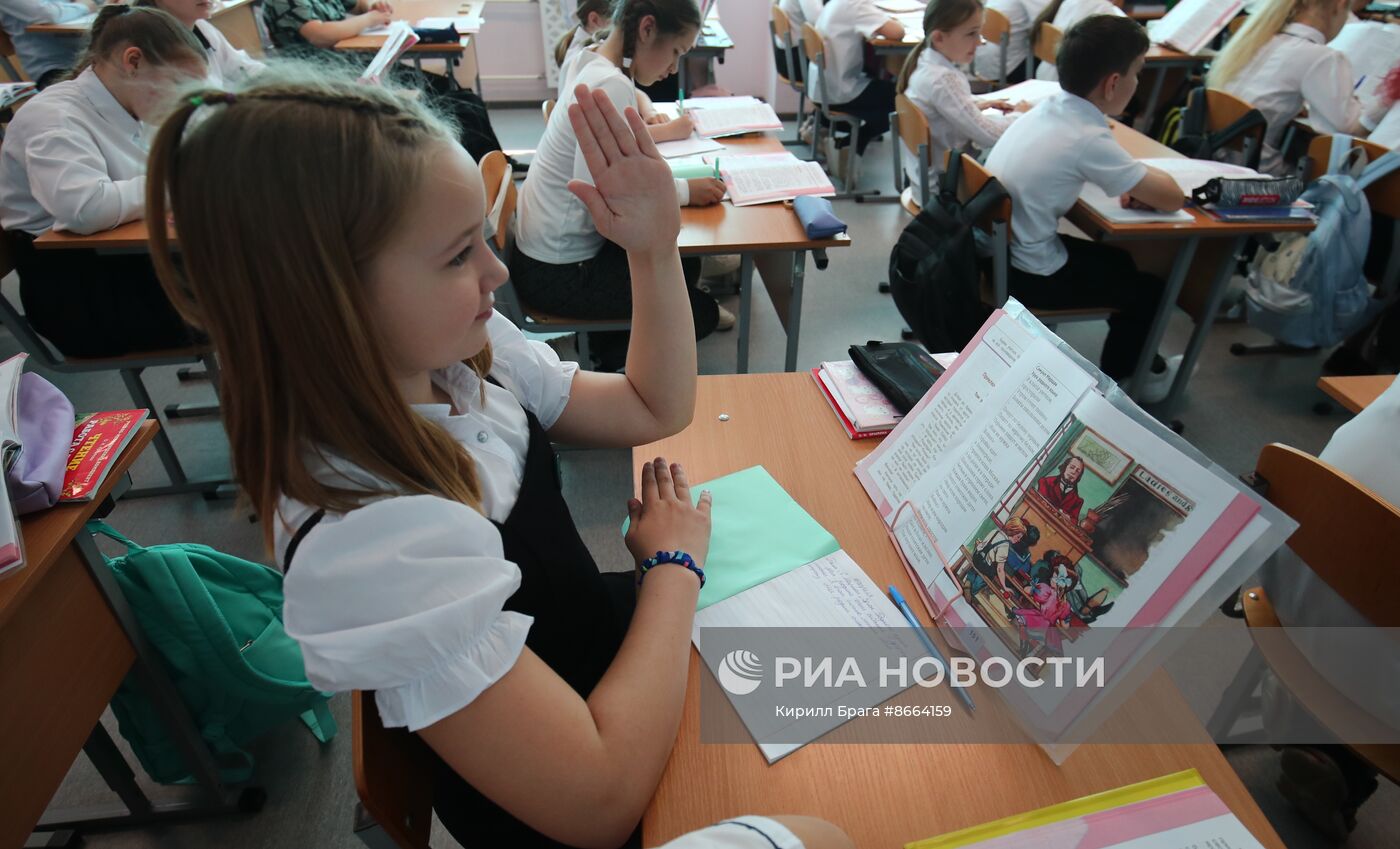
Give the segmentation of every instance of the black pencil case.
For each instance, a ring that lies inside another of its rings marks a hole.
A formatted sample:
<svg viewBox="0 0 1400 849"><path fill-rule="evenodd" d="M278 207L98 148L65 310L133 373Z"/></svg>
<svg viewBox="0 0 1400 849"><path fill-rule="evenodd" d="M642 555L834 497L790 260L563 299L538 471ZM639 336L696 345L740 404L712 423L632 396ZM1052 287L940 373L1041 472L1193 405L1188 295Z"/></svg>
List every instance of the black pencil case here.
<svg viewBox="0 0 1400 849"><path fill-rule="evenodd" d="M906 414L920 401L944 370L923 348L914 343L870 341L863 345L851 345L848 352L856 366L890 401L902 413Z"/></svg>

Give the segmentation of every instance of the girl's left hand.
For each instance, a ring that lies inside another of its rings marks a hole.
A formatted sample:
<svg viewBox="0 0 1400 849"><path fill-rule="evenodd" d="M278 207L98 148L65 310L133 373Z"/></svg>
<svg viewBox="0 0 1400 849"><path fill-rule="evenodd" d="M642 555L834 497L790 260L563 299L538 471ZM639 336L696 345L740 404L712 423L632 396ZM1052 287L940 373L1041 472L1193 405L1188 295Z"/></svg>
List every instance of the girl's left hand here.
<svg viewBox="0 0 1400 849"><path fill-rule="evenodd" d="M671 170L662 158L637 111L629 105L623 118L604 91L591 91L582 84L575 89L575 102L568 107L568 115L594 183L572 180L567 187L585 204L599 233L628 252L675 251L681 222Z"/></svg>
<svg viewBox="0 0 1400 849"><path fill-rule="evenodd" d="M1003 100L998 100L987 103L986 106L1005 113L1013 111L1016 108L1009 101Z"/></svg>

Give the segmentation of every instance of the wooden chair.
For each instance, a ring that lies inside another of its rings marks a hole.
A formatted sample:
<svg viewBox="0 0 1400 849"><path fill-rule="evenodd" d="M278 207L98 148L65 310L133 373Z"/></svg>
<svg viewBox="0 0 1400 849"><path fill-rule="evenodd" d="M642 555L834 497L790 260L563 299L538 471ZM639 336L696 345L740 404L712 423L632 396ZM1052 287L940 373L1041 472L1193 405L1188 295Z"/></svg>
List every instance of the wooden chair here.
<svg viewBox="0 0 1400 849"><path fill-rule="evenodd" d="M896 109L891 115L892 134L895 141L891 144L894 181L896 188L903 187L900 196L901 203L910 214L917 216L919 212L929 201L933 141L927 117L922 110L903 94L898 94L895 101ZM905 186L903 151L906 147L915 154L918 167L917 184Z"/></svg>
<svg viewBox="0 0 1400 849"><path fill-rule="evenodd" d="M1373 183L1364 191L1372 215L1390 219L1395 230L1395 238L1387 266L1378 285L1380 294L1385 297L1400 289L1400 172L1395 172ZM1324 173L1329 160L1334 136L1325 134L1315 135L1306 150L1309 160L1308 181L1315 180ZM1369 163L1391 151L1383 146L1365 139L1353 139L1353 148L1362 148Z"/></svg>
<svg viewBox="0 0 1400 849"><path fill-rule="evenodd" d="M24 82L28 79L17 65L18 61L16 49L9 34L0 29L0 70L3 70L9 82ZM10 61L13 56L14 62Z"/></svg>
<svg viewBox="0 0 1400 849"><path fill-rule="evenodd" d="M14 335L22 348L46 368L59 373L77 373L117 371L137 407L147 409L158 422L160 415L141 377L146 368L162 366L202 364L217 389L218 368L213 350L206 345L160 350L136 352L115 357L93 358L66 357L49 345L8 298L0 294L0 320ZM153 438L158 457L170 481L168 485L129 489L125 497L143 497L194 492L204 493L207 498L231 496L234 490L227 479L189 480L169 438L164 422ZM217 414L217 405L172 405L164 407L165 419L184 418ZM7 239L0 233L0 279L16 270Z"/></svg>
<svg viewBox="0 0 1400 849"><path fill-rule="evenodd" d="M560 317L533 310L523 303L508 280L496 293L496 305L510 320L523 330L538 333L576 333L581 368L589 368L591 364L587 333L630 329L630 319L589 320ZM482 159L480 167L486 191L487 209L498 210L490 243L500 259L508 265L513 246L514 220L518 191L511 177L511 169L502 151L493 151Z"/></svg>
<svg viewBox="0 0 1400 849"><path fill-rule="evenodd" d="M356 836L370 849L428 849L432 822L433 776L433 754L422 739L402 728L386 729L381 722L372 692L354 691L352 695L352 755L354 780L359 801L355 809L352 828Z"/></svg>
<svg viewBox="0 0 1400 849"><path fill-rule="evenodd" d="M1188 96L1188 109L1202 93L1206 99L1206 130L1211 133L1218 133L1256 109L1252 104L1222 90L1210 88L1196 88ZM1242 154L1248 167L1258 168L1262 153L1267 124L1262 122L1255 127L1244 131L1225 143L1226 148L1238 151Z"/></svg>
<svg viewBox="0 0 1400 849"><path fill-rule="evenodd" d="M990 278L984 276L981 282L981 295L983 302L995 308L1003 306L1009 296L1008 273L1010 254L1012 200L1008 197L1003 203L994 208L983 221L977 222L979 227L991 236L992 250L992 274ZM1051 329L1062 323L1081 321L1105 320L1117 310L1109 307L1093 307L1070 309L1041 309L1028 307L1032 313ZM973 157L963 152L958 183L958 199L965 203L978 193L993 176Z"/></svg>
<svg viewBox="0 0 1400 849"><path fill-rule="evenodd" d="M805 64L802 60L801 51L793 35L790 19L774 0L770 8L769 31L780 44L786 59L789 73L785 75L779 70L777 74L778 80L793 90L798 95L798 105L796 113L797 134L794 139L783 141L784 145L802 146L804 143L799 135L806 110L806 85L803 79L798 79L798 70L805 76Z"/></svg>
<svg viewBox="0 0 1400 849"><path fill-rule="evenodd" d="M813 152L819 149L823 130L828 127L833 138L837 124L844 124L850 128L849 144L844 148L844 154L838 158L844 160L845 168L839 168L843 191L837 198L858 198L868 195L876 195L879 191L857 192L859 163L858 140L864 121L857 116L830 109L831 102L826 79L826 45L819 31L810 23L803 23L803 41L805 57L816 69L816 80L806 80L809 86L814 85L821 94L821 98L812 97L821 118L814 129Z"/></svg>
<svg viewBox="0 0 1400 849"><path fill-rule="evenodd" d="M1063 31L1050 22L1042 23L1034 43L1033 56L1036 62L1047 62L1055 65L1058 50L1063 37ZM1032 78L1035 68L1028 68L1027 79Z"/></svg>
<svg viewBox="0 0 1400 849"><path fill-rule="evenodd" d="M1008 70L1006 66L1006 54L1009 44L1011 29L1009 20L1004 13L992 8L985 8L982 35L986 41L998 44L1000 48L1000 57L996 73L992 80L998 88L1006 85ZM977 69L974 61L974 72L981 75L981 69Z"/></svg>
<svg viewBox="0 0 1400 849"><path fill-rule="evenodd" d="M1309 455L1287 446L1272 443L1261 451L1255 475L1269 501L1300 524L1286 544L1310 570L1375 628L1400 628L1400 612L1391 601L1389 590L1393 582L1391 561L1375 553L1400 548L1400 510L1348 475ZM1393 738L1394 734L1324 678L1293 643L1273 629L1297 624L1282 620L1261 586L1242 591L1241 602L1255 647L1209 725L1216 740L1226 738L1244 700L1251 696L1267 666L1317 721L1344 737ZM1400 745L1351 745L1352 750L1392 781L1400 780Z"/></svg>

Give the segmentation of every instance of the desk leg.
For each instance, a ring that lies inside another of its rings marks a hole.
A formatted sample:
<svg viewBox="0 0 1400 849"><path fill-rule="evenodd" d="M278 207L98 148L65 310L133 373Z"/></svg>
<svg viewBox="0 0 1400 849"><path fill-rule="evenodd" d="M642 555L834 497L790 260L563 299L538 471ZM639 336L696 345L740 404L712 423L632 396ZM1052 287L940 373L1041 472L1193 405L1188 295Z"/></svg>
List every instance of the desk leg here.
<svg viewBox="0 0 1400 849"><path fill-rule="evenodd" d="M805 273L806 251L795 251L792 259L791 295L788 307L787 336L785 363L785 371L792 372L796 370L799 341L801 313Z"/></svg>
<svg viewBox="0 0 1400 849"><path fill-rule="evenodd" d="M1152 87L1145 106L1143 115L1139 116L1138 125L1145 119L1146 126L1135 127L1144 133L1150 131L1153 118L1168 72L1167 67L1159 65L1156 70Z"/></svg>
<svg viewBox="0 0 1400 849"><path fill-rule="evenodd" d="M1169 394L1161 405L1165 417L1174 414L1203 347L1205 339L1216 318L1236 264L1236 256L1243 250L1247 237L1240 236L1233 241L1212 282L1202 315L1198 319L1186 349L1180 370L1175 378Z"/></svg>
<svg viewBox="0 0 1400 849"><path fill-rule="evenodd" d="M1182 288L1200 240L1200 236L1194 236L1185 241L1176 255L1148 335L1133 374L1130 393L1134 397L1139 395L1151 368L1152 362L1165 331L1168 322Z"/></svg>
<svg viewBox="0 0 1400 849"><path fill-rule="evenodd" d="M744 374L748 372L748 367L751 315L751 304L754 264L754 256L750 253L743 253L741 257L739 284L740 309L738 320L738 330L737 373Z"/></svg>

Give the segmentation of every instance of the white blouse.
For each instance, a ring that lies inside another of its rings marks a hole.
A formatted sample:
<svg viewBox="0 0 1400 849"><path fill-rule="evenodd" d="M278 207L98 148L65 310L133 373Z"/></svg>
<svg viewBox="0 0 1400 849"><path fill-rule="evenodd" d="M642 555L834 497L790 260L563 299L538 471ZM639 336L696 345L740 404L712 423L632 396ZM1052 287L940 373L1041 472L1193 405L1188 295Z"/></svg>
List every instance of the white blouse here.
<svg viewBox="0 0 1400 849"><path fill-rule="evenodd" d="M870 83L871 79L864 70L864 52L867 39L892 19L890 14L880 9L873 0L830 0L814 24L824 39L828 53L825 57L826 69L826 88L833 105L846 104L858 97ZM822 93L813 81L808 88L808 96L816 102L822 102ZM816 63L809 63L806 79L812 81L817 79Z"/></svg>
<svg viewBox="0 0 1400 849"><path fill-rule="evenodd" d="M533 618L502 608L521 583L519 567L504 558L502 537L494 524L508 518L520 491L529 441L525 408L535 413L544 428L552 426L567 405L577 364L560 361L549 346L528 340L498 312L487 323L493 354L491 376L501 386L483 383L462 363L433 375L434 383L452 396L453 405L415 405L416 412L439 423L465 447L475 463L482 490L482 512L436 495L407 495L381 499L345 514L328 514L303 540L284 584L286 631L300 643L309 680L322 691L373 690L384 725L417 731L460 710L515 665ZM373 477L334 456L312 461L319 477L348 488L374 486ZM313 507L283 499L276 520L276 550L281 564L289 540L314 511Z"/></svg>
<svg viewBox="0 0 1400 849"><path fill-rule="evenodd" d="M143 216L145 197L144 188L148 143L144 125L126 110L89 67L74 80L53 84L16 111L0 146L0 227L37 235L55 227L83 234L109 229Z"/></svg>
<svg viewBox="0 0 1400 849"><path fill-rule="evenodd" d="M969 80L957 65L931 46L922 50L914 71L910 76L905 94L922 111L929 121L933 144L932 159L936 168L942 164L944 152L961 148L970 143L981 149L990 149L1020 113L990 115L985 113L972 97Z"/></svg>
<svg viewBox="0 0 1400 849"><path fill-rule="evenodd" d="M1395 149L1400 148L1400 101L1389 106L1384 115L1371 132L1368 139L1387 148Z"/></svg>
<svg viewBox="0 0 1400 849"><path fill-rule="evenodd" d="M212 86L219 87L240 83L246 78L261 72L267 66L262 62L249 56L245 51L235 48L217 26L206 20L197 20L194 25L197 34L202 36L207 43L208 74L207 79Z"/></svg>
<svg viewBox="0 0 1400 849"><path fill-rule="evenodd" d="M1355 135L1364 133L1362 103L1352 94L1355 81L1350 62L1342 53L1327 46L1323 33L1307 25L1292 22L1262 48L1245 68L1224 86L1224 90L1251 104L1263 114L1268 123L1260 167L1265 172L1280 175L1284 168L1280 146L1289 125L1301 112L1305 103L1309 111L1309 121L1321 132L1340 132Z"/></svg>
<svg viewBox="0 0 1400 849"><path fill-rule="evenodd" d="M1065 0L1053 18L1052 24L1063 32L1087 17L1098 15L1126 16L1121 8L1108 0ZM1040 62L1037 66L1035 78L1051 81L1058 81L1057 67L1051 62Z"/></svg>
<svg viewBox="0 0 1400 849"><path fill-rule="evenodd" d="M1010 26L1006 55L1006 70L1008 75L1014 74L1018 66L1022 65L1030 54L1030 32L1035 20L1044 8L1049 5L1050 0L989 0L986 7L1003 13L1008 19ZM978 74L991 79L997 72L1002 51L999 43L989 42L978 47L975 58L975 67Z"/></svg>
<svg viewBox="0 0 1400 849"><path fill-rule="evenodd" d="M569 264L593 259L603 247L604 239L598 232L586 207L567 187L571 179L594 182L566 112L575 99L572 86L582 85L604 91L620 114L629 106L637 108L637 94L634 82L611 62L588 51L581 51L574 63L570 89L561 96L547 124L520 192L516 247L537 261L553 264ZM678 204L685 205L689 199L688 182L675 179Z"/></svg>

